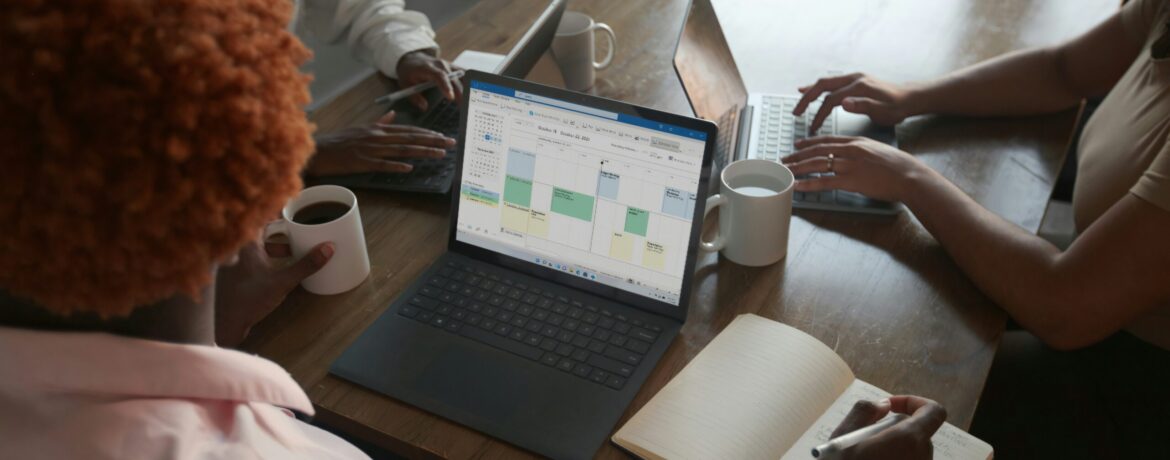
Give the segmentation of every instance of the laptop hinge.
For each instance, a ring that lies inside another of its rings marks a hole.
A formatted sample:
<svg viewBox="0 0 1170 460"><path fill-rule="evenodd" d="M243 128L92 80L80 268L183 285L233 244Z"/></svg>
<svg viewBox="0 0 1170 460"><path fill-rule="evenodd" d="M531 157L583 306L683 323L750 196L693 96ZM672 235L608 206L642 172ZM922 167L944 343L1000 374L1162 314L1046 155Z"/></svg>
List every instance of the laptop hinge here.
<svg viewBox="0 0 1170 460"><path fill-rule="evenodd" d="M749 138L751 131L753 112L753 108L750 104L746 104L741 111L739 119L739 123L737 137L737 144L735 147L734 160L740 160L748 157Z"/></svg>

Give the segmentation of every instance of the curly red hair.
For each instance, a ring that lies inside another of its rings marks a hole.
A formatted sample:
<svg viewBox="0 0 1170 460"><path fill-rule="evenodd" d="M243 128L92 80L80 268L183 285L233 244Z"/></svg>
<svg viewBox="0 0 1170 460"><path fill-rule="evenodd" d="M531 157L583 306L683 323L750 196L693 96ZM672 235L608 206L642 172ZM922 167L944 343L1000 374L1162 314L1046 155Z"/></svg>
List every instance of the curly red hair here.
<svg viewBox="0 0 1170 460"><path fill-rule="evenodd" d="M0 288L55 313L92 312L108 318L180 293L195 297L211 280L211 265L230 257L257 232L302 185L298 174L313 149L310 125L302 109L308 101L307 80L298 68L311 54L287 29L293 5L290 0L4 0L0 5L0 196Z"/></svg>

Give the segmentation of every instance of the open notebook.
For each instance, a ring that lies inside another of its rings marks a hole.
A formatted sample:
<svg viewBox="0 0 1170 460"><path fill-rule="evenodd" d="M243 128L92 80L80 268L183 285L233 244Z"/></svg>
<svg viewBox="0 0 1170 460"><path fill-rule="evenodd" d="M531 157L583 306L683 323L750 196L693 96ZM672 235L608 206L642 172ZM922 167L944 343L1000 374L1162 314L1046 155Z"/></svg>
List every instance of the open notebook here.
<svg viewBox="0 0 1170 460"><path fill-rule="evenodd" d="M708 459L713 458L802 460L811 458L811 449L827 440L830 434L859 399L882 400L891 394L856 378L843 360L817 339L789 326L751 314L739 316L613 436L614 443L641 457L651 459ZM984 460L992 458L993 451L990 445L949 424L944 424L933 438L935 459Z"/></svg>

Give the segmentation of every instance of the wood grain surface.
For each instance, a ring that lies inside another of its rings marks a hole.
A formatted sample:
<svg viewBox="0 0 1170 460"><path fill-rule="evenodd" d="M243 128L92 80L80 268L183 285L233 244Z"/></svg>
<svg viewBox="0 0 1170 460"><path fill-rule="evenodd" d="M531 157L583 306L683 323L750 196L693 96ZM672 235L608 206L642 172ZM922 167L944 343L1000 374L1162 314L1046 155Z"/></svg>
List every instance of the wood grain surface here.
<svg viewBox="0 0 1170 460"><path fill-rule="evenodd" d="M894 393L916 393L946 404L951 424L968 427L1004 325L1005 315L974 287L910 213L884 218L797 210L793 218L787 259L767 268L748 268L721 261L714 255L700 256L688 322L623 418L631 416L738 314L751 312L782 321L814 335L836 350L861 378ZM749 91L789 92L827 72L860 70L894 81L920 80L1021 47L1052 43L1079 33L1117 9L1115 0L894 1L838 0L815 2L751 0L716 0L715 6ZM314 296L299 289L253 332L242 348L280 363L304 386L318 410L318 418L373 443L411 458L525 458L532 454L327 374L330 363L445 249L449 198L358 192L372 267L369 279L355 290L336 296ZM1050 116L1008 119L915 118L899 127L900 145L943 173L985 206L1030 231L1037 230L1077 116L1071 111ZM672 66L673 49L687 11L685 0L573 0L569 6L613 27L620 41L612 67L599 72L594 94L684 114L692 113ZM504 53L545 5L539 0L484 0L469 12L438 31L438 39L448 59L465 49ZM374 76L311 115L322 131L373 121L381 113L367 102L393 86L383 78ZM607 442L597 456L623 459L626 455Z"/></svg>

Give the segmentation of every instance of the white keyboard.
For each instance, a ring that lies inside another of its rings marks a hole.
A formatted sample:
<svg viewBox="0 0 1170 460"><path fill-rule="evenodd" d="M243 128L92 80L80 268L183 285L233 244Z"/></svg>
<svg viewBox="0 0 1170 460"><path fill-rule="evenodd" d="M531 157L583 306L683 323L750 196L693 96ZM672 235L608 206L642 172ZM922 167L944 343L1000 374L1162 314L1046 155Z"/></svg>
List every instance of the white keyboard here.
<svg viewBox="0 0 1170 460"><path fill-rule="evenodd" d="M801 116L795 116L791 113L799 100L799 96L763 95L759 112L760 122L755 136L757 140L756 151L752 157L778 161L783 157L794 152L793 142L808 137L807 131L821 106L821 99L812 102ZM826 119L814 136L836 134L836 111L834 110Z"/></svg>

